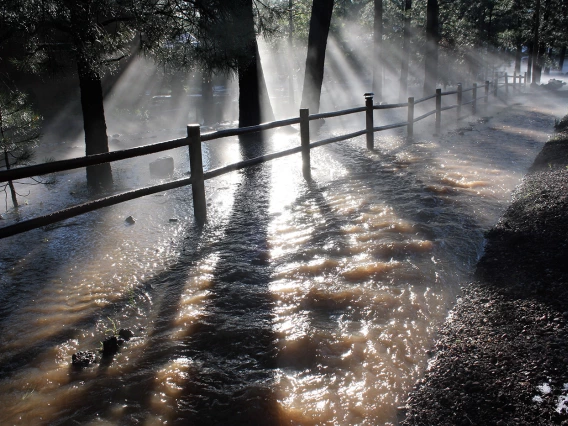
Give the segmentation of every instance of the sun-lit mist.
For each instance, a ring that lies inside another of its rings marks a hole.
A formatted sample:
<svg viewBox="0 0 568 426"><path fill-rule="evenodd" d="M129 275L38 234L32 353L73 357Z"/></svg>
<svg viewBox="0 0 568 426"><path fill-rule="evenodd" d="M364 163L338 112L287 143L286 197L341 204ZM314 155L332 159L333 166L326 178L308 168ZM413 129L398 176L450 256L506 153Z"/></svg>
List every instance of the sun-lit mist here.
<svg viewBox="0 0 568 426"><path fill-rule="evenodd" d="M237 395L244 408L272 398L282 424L393 425L408 392L425 371L435 333L482 253L484 232L492 226L510 200L509 196L550 134L553 119L565 105L535 105L498 98L489 106L479 105L479 114L456 120L455 110L442 113L442 131L434 129L434 116L416 124L414 139L406 138L406 128L375 134L375 150L366 150L364 137L312 149L311 180L303 178L300 154L208 180L205 184L208 221L202 224L194 219L191 186L151 195L48 226L0 242L0 295L3 299L0 365L1 424L167 424L192 419L202 406L224 409ZM104 104L111 152L186 136L186 124L200 123L204 132L238 127L238 80L235 73L165 69L143 56L133 56L115 76L108 76ZM373 90L371 35L359 22L343 22L329 34L320 112L364 106L364 94ZM305 42L258 39L271 108L277 119L297 117L302 96L306 50ZM125 191L189 176L188 148L113 163L114 191ZM10 223L90 200L83 169L59 174L55 186L34 189L19 210L5 215ZM44 129L44 144L37 157L60 159L84 156L84 137L78 98L61 107ZM498 53L469 53L459 62L441 50L439 86L446 90L492 80L496 70L512 72L512 63ZM423 97L424 59L411 53L407 92L400 94L401 40L387 41L383 43L383 96L374 103L394 103L409 96ZM71 356L78 351L100 351L101 341L123 327L135 332L112 360L80 371L70 367ZM202 143L205 171L242 161L244 142L233 137ZM311 142L364 128L365 114L325 119ZM299 126L265 134L261 154L300 146ZM166 154L174 159L174 171L165 177L150 174L149 162ZM406 108L374 112L375 126L406 120ZM259 329L267 333L248 354L241 342ZM421 49L421 29L413 28L411 49ZM417 106L417 113L432 110L433 100ZM456 94L444 98L445 106L456 102ZM250 316L253 320L240 329L233 329ZM195 389L206 389L206 395L195 395Z"/></svg>

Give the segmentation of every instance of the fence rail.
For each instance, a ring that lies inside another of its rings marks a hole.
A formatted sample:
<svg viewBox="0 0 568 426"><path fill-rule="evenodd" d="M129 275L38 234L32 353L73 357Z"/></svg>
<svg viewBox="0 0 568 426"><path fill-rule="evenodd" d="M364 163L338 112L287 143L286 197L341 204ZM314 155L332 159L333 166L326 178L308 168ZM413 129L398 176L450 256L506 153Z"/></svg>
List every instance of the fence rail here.
<svg viewBox="0 0 568 426"><path fill-rule="evenodd" d="M221 130L209 133L201 134L199 125L187 125L187 137L157 143L118 151L0 171L0 182L5 182L138 157L187 146L189 150L190 160L190 177L124 192L71 207L0 228L0 239L56 223L91 211L167 190L192 185L192 191L194 214L198 221L207 220L204 181L231 172L293 154L302 153L302 168L305 179L310 177L310 150L317 147L366 135L367 149L374 150L374 133L394 128L407 127L407 136L413 137L413 124L435 114L436 133L440 131L442 112L451 109L457 109L457 119L461 118L461 106L472 104L471 114L475 115L478 101L483 100L488 103L490 89L492 86L494 98L498 96L499 88L504 86L507 95L509 91L509 77L513 79L513 91L521 91L521 80L527 87L527 75L522 76L518 75L509 76L505 73L503 78L495 74L492 82L486 81L484 87L485 91L484 96L477 97L478 86L474 84L471 88L463 89L459 83L458 90L443 92L439 88L434 95L427 96L415 101L413 97L408 97L408 102L392 104L373 104L373 93L365 93L365 106L343 110L309 115L308 109L301 109L299 117L276 121L243 128ZM292 125L300 124L300 146L282 151L253 158L204 172L202 162L201 144L222 138L249 134ZM348 115L362 112L366 114L366 129L314 142L310 141L309 121ZM407 121L378 126L374 126L374 111L407 107ZM435 108L415 118L414 109L416 105L435 98ZM457 103L442 107L442 96L457 95ZM473 91L471 100L463 102L463 93ZM498 82L502 78L504 83Z"/></svg>

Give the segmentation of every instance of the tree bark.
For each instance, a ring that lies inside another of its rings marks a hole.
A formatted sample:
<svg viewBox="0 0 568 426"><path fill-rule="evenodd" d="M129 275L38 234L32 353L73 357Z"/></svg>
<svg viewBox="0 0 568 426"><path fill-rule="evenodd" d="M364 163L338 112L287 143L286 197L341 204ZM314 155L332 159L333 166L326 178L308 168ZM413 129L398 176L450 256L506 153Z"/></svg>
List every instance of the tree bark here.
<svg viewBox="0 0 568 426"><path fill-rule="evenodd" d="M8 185L10 189L11 196L14 208L18 208L19 207L17 199L17 197L14 185L12 180L8 181ZM8 153L6 149L4 149L4 155L6 171L11 169L9 159Z"/></svg>
<svg viewBox="0 0 568 426"><path fill-rule="evenodd" d="M213 77L211 70L205 70L202 77L201 92L201 109L202 115L203 125L208 126L214 123L214 110L213 85L212 81Z"/></svg>
<svg viewBox="0 0 568 426"><path fill-rule="evenodd" d="M551 57L552 53L552 49L548 47L551 43L552 34L550 29L545 26L541 33L540 40L541 38L539 49L540 68L541 72L544 70L545 75L549 75L550 70L548 66L546 66L546 56ZM551 0L544 0L544 6L543 17L542 19L544 23L550 22L551 18Z"/></svg>
<svg viewBox="0 0 568 426"><path fill-rule="evenodd" d="M532 81L532 73L533 53L533 45L531 41L529 44L528 56L527 65L527 77L528 81Z"/></svg>
<svg viewBox="0 0 568 426"><path fill-rule="evenodd" d="M540 15L540 0L536 0L535 9L533 15L533 41L532 45L533 49L532 53L533 57L532 64L532 84L536 84L540 83L540 75L541 73L539 55L539 37Z"/></svg>
<svg viewBox="0 0 568 426"><path fill-rule="evenodd" d="M516 46L515 63L514 69L517 74L520 74L521 66L522 45L521 43L520 43L519 42Z"/></svg>
<svg viewBox="0 0 568 426"><path fill-rule="evenodd" d="M246 127L259 124L264 120L273 120L274 116L269 99L259 54L255 31L252 0L241 0L241 4L243 8L243 18L241 23L244 27L243 37L246 37L245 48L245 52L239 56L238 61L239 99L239 127Z"/></svg>
<svg viewBox="0 0 568 426"><path fill-rule="evenodd" d="M97 38L93 28L97 25L92 22L94 18L90 13L90 9L81 2L65 1L66 6L70 12L70 18L71 36L74 47L79 80L81 104L85 136L86 156L90 155L109 152L107 132L103 101L104 97L102 87L100 70L95 69L93 52L88 52L96 42ZM95 190L106 188L112 184L112 173L110 163L86 167L87 186Z"/></svg>
<svg viewBox="0 0 568 426"><path fill-rule="evenodd" d="M109 152L106 122L104 112L102 85L100 76L96 72L92 72L84 61L78 60L78 68L81 103L85 135L86 155L90 155ZM87 167L87 182L88 186L94 189L99 189L107 187L112 184L112 171L109 163Z"/></svg>
<svg viewBox="0 0 568 426"><path fill-rule="evenodd" d="M514 67L516 73L519 74L521 73L522 46L522 37L520 33L522 26L521 18L522 10L521 0L515 0L514 7L514 12L516 16L516 20L517 28L516 42L515 69Z"/></svg>
<svg viewBox="0 0 568 426"><path fill-rule="evenodd" d="M334 4L334 0L313 0L308 41L308 46L302 100L302 108L309 108L311 114L319 112L320 100L324 74L324 66L327 42L333 9Z"/></svg>
<svg viewBox="0 0 568 426"><path fill-rule="evenodd" d="M566 52L566 45L563 45L560 52L559 63L560 72L562 72L563 71L564 63Z"/></svg>
<svg viewBox="0 0 568 426"><path fill-rule="evenodd" d="M423 92L423 96L428 96L434 94L438 77L438 54L439 32L439 9L437 0L428 0L427 5L426 39L425 58L425 75Z"/></svg>
<svg viewBox="0 0 568 426"><path fill-rule="evenodd" d="M289 23L289 29L288 46L291 57L289 58L293 65L295 61L294 50L294 44L293 35L294 31L293 10L293 0L289 0ZM294 66L290 66L288 78L288 87L289 105L290 109L294 108L295 103L294 96L294 84L293 80L294 70Z"/></svg>
<svg viewBox="0 0 568 426"><path fill-rule="evenodd" d="M374 42L373 81L373 92L375 96L375 99L381 100L383 97L383 69L382 46L382 41L384 29L383 28L383 0L374 0L374 29L373 38Z"/></svg>
<svg viewBox="0 0 568 426"><path fill-rule="evenodd" d="M408 76L409 60L410 54L409 50L410 44L410 32L411 16L412 0L405 0L404 17L404 28L402 54L401 68L399 92L399 98L401 102L405 99L407 94Z"/></svg>

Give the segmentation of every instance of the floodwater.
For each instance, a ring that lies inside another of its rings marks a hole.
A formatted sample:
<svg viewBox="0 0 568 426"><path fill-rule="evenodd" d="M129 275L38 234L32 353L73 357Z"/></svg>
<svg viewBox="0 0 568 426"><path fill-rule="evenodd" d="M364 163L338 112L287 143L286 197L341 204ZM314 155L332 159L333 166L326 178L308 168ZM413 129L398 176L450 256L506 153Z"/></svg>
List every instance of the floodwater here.
<svg viewBox="0 0 568 426"><path fill-rule="evenodd" d="M426 367L435 333L470 275L483 249L483 234L497 219L510 201L511 193L552 131L553 115L528 103L484 112L445 129L440 136L433 136L432 118L415 126L415 140L406 140L399 131L375 134L376 151L366 151L364 137L312 150L312 181L302 179L299 154L207 181L208 222L200 228L193 220L190 188L183 188L125 203L0 241L0 347L0 393L3 403L0 424L160 425L165 424L230 425L396 425L398 408ZM53 188L34 188L19 214L23 218L85 200L84 171L61 174ZM249 143L244 150L235 138L204 145L204 166L214 168L252 155L298 145L298 133L275 134L262 145ZM114 358L80 371L70 367L73 352L99 349L101 341L123 327L135 333ZM147 158L114 164L113 168L118 190L132 188L158 181L147 173ZM321 129L321 139L349 123L356 131L363 121L329 119ZM170 153L175 159L178 178L188 170L187 151L180 149ZM183 130L155 132L161 140L184 135ZM141 135L121 135L123 143L140 143ZM3 225L18 219L13 212L7 212ZM124 221L130 214L137 220L132 226Z"/></svg>

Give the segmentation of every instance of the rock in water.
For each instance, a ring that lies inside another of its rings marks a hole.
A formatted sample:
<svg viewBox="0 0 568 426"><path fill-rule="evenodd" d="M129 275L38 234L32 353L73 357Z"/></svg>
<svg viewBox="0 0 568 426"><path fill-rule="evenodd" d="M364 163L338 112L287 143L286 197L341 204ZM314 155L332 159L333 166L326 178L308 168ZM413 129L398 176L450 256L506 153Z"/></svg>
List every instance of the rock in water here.
<svg viewBox="0 0 568 426"><path fill-rule="evenodd" d="M157 159L153 161L149 164L150 174L161 177L166 176L173 174L174 168L174 161L173 157L169 156L165 156Z"/></svg>
<svg viewBox="0 0 568 426"><path fill-rule="evenodd" d="M87 367L95 363L96 357L94 352L88 351L81 351L72 355L72 364L74 367L81 368Z"/></svg>
<svg viewBox="0 0 568 426"><path fill-rule="evenodd" d="M133 216L128 216L125 220L125 222L129 224L134 224L135 222L135 218L134 220Z"/></svg>
<svg viewBox="0 0 568 426"><path fill-rule="evenodd" d="M118 335L121 338L127 341L134 336L134 334L131 330L127 329L120 329Z"/></svg>
<svg viewBox="0 0 568 426"><path fill-rule="evenodd" d="M115 355L118 351L120 345L123 341L115 336L111 336L106 339L101 343L103 343L103 347L102 354L103 358L111 357Z"/></svg>

